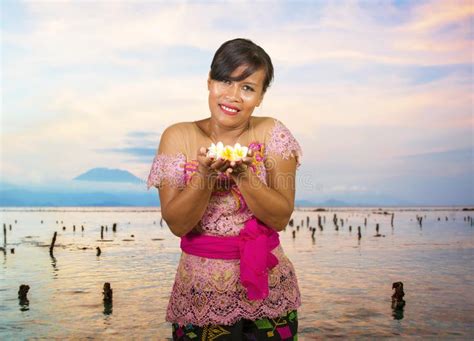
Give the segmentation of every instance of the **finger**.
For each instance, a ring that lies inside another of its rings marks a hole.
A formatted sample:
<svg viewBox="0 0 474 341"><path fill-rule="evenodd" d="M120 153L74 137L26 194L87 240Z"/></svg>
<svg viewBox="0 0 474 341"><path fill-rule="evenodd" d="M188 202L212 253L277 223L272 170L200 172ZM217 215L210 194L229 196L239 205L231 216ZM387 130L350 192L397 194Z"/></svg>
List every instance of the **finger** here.
<svg viewBox="0 0 474 341"><path fill-rule="evenodd" d="M220 159L218 159L212 163L211 168L214 169L220 169L224 163L224 161Z"/></svg>
<svg viewBox="0 0 474 341"><path fill-rule="evenodd" d="M224 172L228 171L226 170L230 168L229 165L230 164L223 164L219 169L219 171Z"/></svg>
<svg viewBox="0 0 474 341"><path fill-rule="evenodd" d="M206 154L207 152L206 148L205 147L201 147L199 150L200 154Z"/></svg>
<svg viewBox="0 0 474 341"><path fill-rule="evenodd" d="M210 168L212 167L210 167L212 164L212 159L208 158L206 158L204 162L207 167Z"/></svg>
<svg viewBox="0 0 474 341"><path fill-rule="evenodd" d="M225 171L229 168L230 164L228 161L224 161L222 165L219 168L220 171L223 172L227 172Z"/></svg>
<svg viewBox="0 0 474 341"><path fill-rule="evenodd" d="M242 159L243 163L248 164L248 165L252 163L253 159L254 158L246 157Z"/></svg>

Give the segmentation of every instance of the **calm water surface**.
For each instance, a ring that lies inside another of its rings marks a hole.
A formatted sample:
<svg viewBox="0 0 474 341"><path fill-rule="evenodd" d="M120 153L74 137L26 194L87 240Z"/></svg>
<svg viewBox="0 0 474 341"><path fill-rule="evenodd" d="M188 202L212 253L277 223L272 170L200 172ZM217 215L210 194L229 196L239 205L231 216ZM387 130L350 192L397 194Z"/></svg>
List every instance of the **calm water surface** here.
<svg viewBox="0 0 474 341"><path fill-rule="evenodd" d="M366 338L399 337L449 338L468 339L474 337L474 301L473 294L474 226L464 218L474 213L447 208L383 209L395 213L393 228L390 223L391 215L378 214L378 208L344 208L324 212L294 211L294 226L280 233L282 246L295 266L301 291L303 304L299 310L299 340L308 340L332 337ZM170 339L171 325L163 320L180 254L179 239L172 235L166 226L160 227L160 211L148 208L2 208L0 214L7 227L7 253L0 253L0 339L71 338L131 338L161 340ZM391 309L392 282L404 282L406 306L401 312ZM104 306L102 299L103 282L110 282L113 289L113 307ZM20 304L17 295L20 284L29 284L29 305ZM312 239L305 217L310 217L310 227L317 227L318 214L323 221L323 230L317 229ZM49 246L55 230L58 234L53 259L49 254ZM335 213L345 223L336 230L332 220ZM377 222L383 237L374 237ZM101 224L109 228L100 239ZM424 217L422 227L417 222L416 215ZM96 257L96 246L102 248L102 256ZM362 238L357 239L357 226L361 226ZM117 233L112 232L113 222L117 223Z"/></svg>

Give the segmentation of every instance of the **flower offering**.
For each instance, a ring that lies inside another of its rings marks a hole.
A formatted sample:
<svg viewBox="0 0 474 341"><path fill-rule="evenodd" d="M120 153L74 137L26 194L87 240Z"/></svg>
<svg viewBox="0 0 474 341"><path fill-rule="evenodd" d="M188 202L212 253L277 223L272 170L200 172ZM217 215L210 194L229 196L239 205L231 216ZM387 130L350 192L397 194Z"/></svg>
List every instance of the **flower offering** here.
<svg viewBox="0 0 474 341"><path fill-rule="evenodd" d="M247 156L248 152L248 147L242 146L237 142L233 147L229 145L224 146L223 142L219 142L216 144L212 143L208 149L207 156L214 158L219 158L230 161L238 161L242 159Z"/></svg>

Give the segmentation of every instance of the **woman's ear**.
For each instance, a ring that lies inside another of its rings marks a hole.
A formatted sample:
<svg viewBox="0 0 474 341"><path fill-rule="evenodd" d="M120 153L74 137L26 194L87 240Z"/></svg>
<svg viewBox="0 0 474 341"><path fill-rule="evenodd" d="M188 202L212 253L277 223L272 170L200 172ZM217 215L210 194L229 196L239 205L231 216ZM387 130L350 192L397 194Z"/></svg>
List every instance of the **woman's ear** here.
<svg viewBox="0 0 474 341"><path fill-rule="evenodd" d="M207 84L208 90L210 90L211 80L211 75L209 71L208 79L207 80Z"/></svg>

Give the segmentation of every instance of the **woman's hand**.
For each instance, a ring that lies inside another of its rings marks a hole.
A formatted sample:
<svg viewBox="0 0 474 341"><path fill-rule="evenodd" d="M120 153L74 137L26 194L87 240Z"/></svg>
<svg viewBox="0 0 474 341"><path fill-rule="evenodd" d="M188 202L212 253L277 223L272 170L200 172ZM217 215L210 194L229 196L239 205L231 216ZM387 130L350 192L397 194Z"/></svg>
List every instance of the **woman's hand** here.
<svg viewBox="0 0 474 341"><path fill-rule="evenodd" d="M253 157L252 150L248 150L247 155L247 156L240 160L236 161L231 161L230 164L230 169L228 170L229 174L233 177L236 177L246 173L248 169L251 165L253 161Z"/></svg>
<svg viewBox="0 0 474 341"><path fill-rule="evenodd" d="M205 147L201 147L198 153L198 171L205 176L215 177L220 173L225 173L233 177L238 176L247 172L248 168L252 163L253 159L252 151L250 150L248 151L247 156L240 160L236 161L230 161L219 158L215 159L217 158L207 156L207 151L208 151Z"/></svg>
<svg viewBox="0 0 474 341"><path fill-rule="evenodd" d="M207 156L207 150L205 147L201 147L198 153L198 158L197 156L198 164L198 171L203 175L207 177L215 177L221 172L227 172L228 174L232 171L230 167L230 161L218 158L210 157Z"/></svg>

